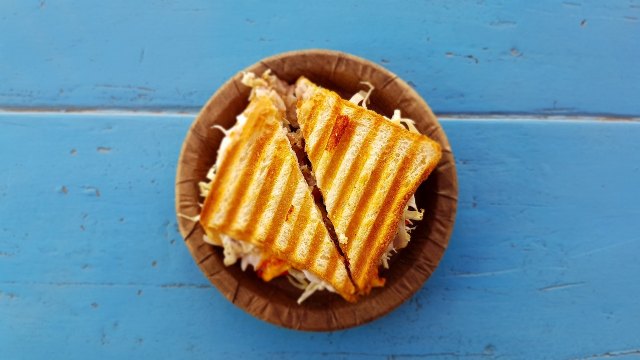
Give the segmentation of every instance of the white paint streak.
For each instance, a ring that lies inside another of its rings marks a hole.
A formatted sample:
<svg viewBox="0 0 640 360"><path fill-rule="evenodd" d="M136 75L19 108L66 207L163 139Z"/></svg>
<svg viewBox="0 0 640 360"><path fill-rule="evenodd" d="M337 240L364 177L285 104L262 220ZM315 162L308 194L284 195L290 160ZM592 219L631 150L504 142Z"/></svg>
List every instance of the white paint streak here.
<svg viewBox="0 0 640 360"><path fill-rule="evenodd" d="M583 252L575 254L570 256L571 259L575 259L591 255L597 253L609 250L611 249L629 244L635 243L639 240L631 240L613 244L593 249Z"/></svg>
<svg viewBox="0 0 640 360"><path fill-rule="evenodd" d="M585 282L575 282L573 283L569 283L557 284L548 286L541 288L538 289L539 291L544 292L560 290L566 289L583 286L585 285Z"/></svg>
<svg viewBox="0 0 640 360"><path fill-rule="evenodd" d="M636 349L622 350L616 350L608 351L603 353L582 357L573 358L570 360L580 360L601 359L605 359L624 356L625 357L633 355L636 356L640 355L640 348Z"/></svg>
<svg viewBox="0 0 640 360"><path fill-rule="evenodd" d="M522 270L523 269L518 268L514 268L512 269L508 269L496 271L485 272L471 273L472 272L464 273L455 273L448 277L468 278L477 277L487 277L512 273L518 272Z"/></svg>

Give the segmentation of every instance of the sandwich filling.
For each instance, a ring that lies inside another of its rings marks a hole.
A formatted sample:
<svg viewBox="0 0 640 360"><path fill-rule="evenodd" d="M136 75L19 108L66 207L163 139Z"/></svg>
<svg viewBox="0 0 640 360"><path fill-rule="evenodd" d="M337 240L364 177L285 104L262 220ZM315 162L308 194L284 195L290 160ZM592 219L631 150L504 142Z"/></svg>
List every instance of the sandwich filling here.
<svg viewBox="0 0 640 360"><path fill-rule="evenodd" d="M316 180L309 160L304 150L304 140L298 127L296 112L296 101L305 90L289 84L266 71L260 78L251 73L244 74L242 83L252 88L250 100L258 96L268 96L284 115L283 129L298 160L298 164L313 196L317 207L321 212L325 225L343 260L350 278L349 264L340 246L348 240L341 234L337 234L328 216L321 193L316 184ZM223 248L224 264L229 266L239 262L243 272L251 264L259 277L267 281L279 276L287 275L290 283L304 291L297 302L300 303L319 290L336 291L331 285L308 271L293 268L285 261L269 255L251 243L222 234L207 233L202 240L206 242ZM407 203L401 220L397 223L397 233L380 259L380 265L389 269L389 260L394 253L408 245L411 232L415 227L414 222L423 219L423 211L417 207L414 194ZM218 150L217 160L206 176L209 181L199 183L201 195L206 198L210 190L211 182L216 175L217 166L225 155L229 144L229 134L236 132L241 132L248 118L243 114L239 114L235 125L228 130L215 125L225 135ZM370 96L374 88L370 83L363 82L369 89L358 92L349 100L355 104L367 108ZM400 111L396 110L389 121L402 126L412 132L419 133L413 121L402 117Z"/></svg>

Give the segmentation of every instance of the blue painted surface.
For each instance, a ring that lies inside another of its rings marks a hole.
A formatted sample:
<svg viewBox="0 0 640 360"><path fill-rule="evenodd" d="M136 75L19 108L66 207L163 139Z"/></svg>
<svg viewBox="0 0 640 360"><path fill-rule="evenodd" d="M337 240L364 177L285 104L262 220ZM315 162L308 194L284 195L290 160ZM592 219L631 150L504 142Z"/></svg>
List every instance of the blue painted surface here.
<svg viewBox="0 0 640 360"><path fill-rule="evenodd" d="M301 48L327 48L346 51L380 63L413 84L438 113L516 113L640 115L640 69L637 64L640 53L640 2L636 0L597 1L570 0L512 1L409 1L400 6L388 1L283 2L182 0L166 1L61 1L0 1L0 107L109 108L198 109L218 86L239 70L268 55Z"/></svg>
<svg viewBox="0 0 640 360"><path fill-rule="evenodd" d="M442 121L456 155L460 187L459 215L450 246L434 275L414 298L384 318L362 327L333 333L305 333L281 329L255 319L233 306L211 287L192 260L177 231L173 208L175 164L182 141L193 115L33 114L0 113L0 346L3 358L187 358L310 359L466 358L475 359L508 358L550 359L628 357L640 355L640 221L640 193L637 189L640 172L640 122L594 121L451 119Z"/></svg>
<svg viewBox="0 0 640 360"><path fill-rule="evenodd" d="M640 121L596 121L588 116L567 120L452 118L442 121L456 154L460 187L459 215L449 249L431 279L414 298L387 316L363 327L332 333L304 333L281 329L252 318L220 296L198 270L177 232L174 209L174 173L179 150L193 114L0 112L0 359L171 358L314 359L353 358L357 359L430 358L626 359L640 357L640 143ZM0 1L0 109L87 108L195 112L228 77L265 56L300 48L328 48L350 52L377 62L409 81L438 113L640 115L640 1L441 1L396 3L380 1L280 2L132 1Z"/></svg>

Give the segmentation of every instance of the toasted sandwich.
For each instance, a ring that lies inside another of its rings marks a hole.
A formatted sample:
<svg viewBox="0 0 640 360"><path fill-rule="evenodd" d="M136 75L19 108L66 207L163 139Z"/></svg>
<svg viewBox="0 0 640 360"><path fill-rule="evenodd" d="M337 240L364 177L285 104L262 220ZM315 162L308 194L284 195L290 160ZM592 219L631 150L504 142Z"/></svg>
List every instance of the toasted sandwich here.
<svg viewBox="0 0 640 360"><path fill-rule="evenodd" d="M413 197L418 187L428 176L439 162L441 151L440 145L426 136L411 131L394 121L342 98L335 92L322 88L303 77L296 82L297 112L297 122L305 142L304 148L312 167L318 187L322 194L328 215L337 235L341 252L345 255L353 281L360 295L367 294L372 287L384 285L384 280L379 277L378 269L406 221L407 205L412 201L417 210Z"/></svg>
<svg viewBox="0 0 640 360"><path fill-rule="evenodd" d="M236 125L225 132L216 163L209 175L211 182L202 186L206 198L200 216L200 222L206 232L206 241L224 247L225 264L229 265L241 259L243 269L250 263L265 281L288 272L298 282L307 282L302 298L318 288L334 291L348 301L356 300L356 290L351 280L344 260L325 226L321 212L316 205L310 188L299 166L299 161L288 139L284 108L277 94L268 90L254 91L248 107L239 117Z"/></svg>
<svg viewBox="0 0 640 360"><path fill-rule="evenodd" d="M251 264L264 281L287 274L292 284L304 290L298 301L302 302L317 290L332 290L350 302L369 292L372 287L384 285L384 279L379 277L378 267L387 267L390 254L407 245L413 222L422 219L423 213L416 204L414 194L418 186L436 166L441 156L439 145L417 131L411 120L401 118L398 109L390 119L365 108L372 89L359 92L349 102L327 89L319 87L303 77L292 86L267 72L260 77L247 73L242 82L252 88L249 106L238 118L236 125L228 130L220 128L225 134L216 162L207 176L210 181L201 183L201 192L205 200L199 220L205 231L205 241L224 248L224 263L229 266L240 260L243 271Z"/></svg>

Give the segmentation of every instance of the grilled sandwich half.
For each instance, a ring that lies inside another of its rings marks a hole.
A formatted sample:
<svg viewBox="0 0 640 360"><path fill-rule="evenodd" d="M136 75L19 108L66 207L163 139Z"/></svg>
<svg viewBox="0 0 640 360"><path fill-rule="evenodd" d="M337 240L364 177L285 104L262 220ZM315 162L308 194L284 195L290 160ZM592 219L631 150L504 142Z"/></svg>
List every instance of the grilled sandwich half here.
<svg viewBox="0 0 640 360"><path fill-rule="evenodd" d="M381 259L393 241L407 203L419 186L436 166L441 156L441 146L426 136L414 133L378 114L343 99L337 93L321 88L302 76L296 83L297 107L297 118L305 143L305 150L311 164L330 219L340 240L340 246L347 259L353 279L359 294L367 294L372 287L385 284L378 274Z"/></svg>
<svg viewBox="0 0 640 360"><path fill-rule="evenodd" d="M255 96L235 126L229 130L218 153L217 168L201 213L200 221L208 236L215 242L223 235L255 245L267 258L283 260L292 268L306 271L328 283L339 294L348 301L355 301L356 290L351 280L345 263L324 225L322 216L314 201L311 191L298 165L298 161L287 137L287 130L283 126L283 113L269 96Z"/></svg>

